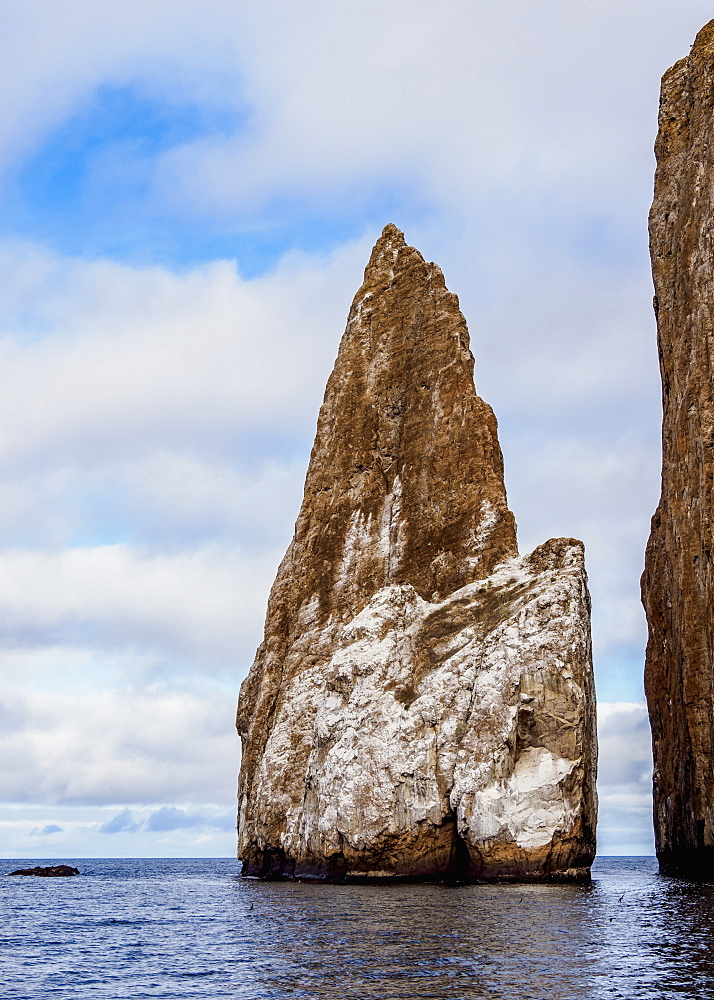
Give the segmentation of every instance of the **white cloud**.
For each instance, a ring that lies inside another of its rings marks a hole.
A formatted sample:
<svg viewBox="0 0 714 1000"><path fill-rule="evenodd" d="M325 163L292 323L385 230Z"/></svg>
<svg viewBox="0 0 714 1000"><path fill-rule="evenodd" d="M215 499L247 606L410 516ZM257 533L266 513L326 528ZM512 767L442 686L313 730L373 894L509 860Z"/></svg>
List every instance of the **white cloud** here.
<svg viewBox="0 0 714 1000"><path fill-rule="evenodd" d="M0 719L11 722L0 731L0 755L5 765L0 773L0 802L106 806L209 804L220 804L224 813L233 808L240 752L234 721L236 697L222 689L182 691L159 685L135 690L94 690L85 695L20 689L15 685L2 693ZM115 821L116 810L106 819L115 826L104 832L128 832L133 820L124 812L122 821Z"/></svg>
<svg viewBox="0 0 714 1000"><path fill-rule="evenodd" d="M175 188L177 204L250 212L279 195L344 211L340 202L364 197L364 187L392 183L418 190L432 204L461 214L497 190L523 210L537 212L534 194L545 189L563 204L589 190L596 203L607 195L625 203L638 169L651 170L651 140L655 122L658 79L663 69L686 51L695 31L712 13L705 2L691 2L675 15L667 2L602 3L575 8L563 0L545 0L535 9L528 0L512 0L498 5L451 0L437 7L425 2L347 5L314 2L298 7L279 0L256 11L241 10L242 38L236 39L244 92L256 122L246 135L200 139L165 155L161 189ZM623 175L623 160L632 168Z"/></svg>
<svg viewBox="0 0 714 1000"><path fill-rule="evenodd" d="M301 499L308 445L301 454L288 453L283 460L273 455L201 456L178 450L163 450L123 460L108 454L104 463L99 455L95 464L84 454L56 469L48 465L29 471L5 468L0 474L0 523L5 547L44 549L54 552L68 545L91 547L95 542L121 540L142 546L144 551L167 553L217 544L229 553L241 548L254 557L274 547L285 549Z"/></svg>
<svg viewBox="0 0 714 1000"><path fill-rule="evenodd" d="M262 618L269 588L280 554L272 550L253 557L239 551L222 551L216 547L163 555L143 554L121 545L51 551L0 550L0 618L5 647L27 645L39 647L84 642L112 648L134 647L155 651L186 669L187 664L225 667L254 645L257 624Z"/></svg>
<svg viewBox="0 0 714 1000"><path fill-rule="evenodd" d="M281 462L270 456L252 468L241 469L236 465L203 461L196 457L176 452L167 452L154 455L136 463L128 463L122 468L111 467L97 474L108 484L121 478L125 485L125 514L137 524L139 537L152 539L152 545L189 544L192 538L236 538L252 552L263 551L275 538L284 548L301 502L306 456L300 456L300 462L289 455Z"/></svg>
<svg viewBox="0 0 714 1000"><path fill-rule="evenodd" d="M632 191L621 162L644 163L655 120L657 82L662 69L686 52L695 32L712 12L705 0L689 0L675 9L665 0L608 1L576 7L564 0L510 0L501 4L449 0L437 7L422 0L336 4L315 0L296 6L283 0L267 0L259 6L232 0L146 0L115 5L88 5L80 0L66 0L60 13L51 0L28 0L5 7L0 36L0 99L4 109L0 131L0 160L15 162L75 110L85 105L100 84L137 84L168 99L247 109L250 120L240 135L206 137L168 155L155 190L165 198L172 188L175 209L203 204L221 212L240 205L251 210L278 197L334 205L381 180L420 187L429 197L458 208L480 196L479 187L508 184L513 193L541 184L594 189L605 182L610 193L624 202Z"/></svg>
<svg viewBox="0 0 714 1000"><path fill-rule="evenodd" d="M598 727L600 750L598 788L600 807L598 825L598 853L611 855L654 854L652 822L652 771L651 738L645 703L633 703L601 703L598 707Z"/></svg>
<svg viewBox="0 0 714 1000"><path fill-rule="evenodd" d="M37 255L36 251L6 245L0 255L0 274L12 290L5 293L6 310L0 310L0 380L4 388L0 411L0 455L5 463L49 462L54 467L85 461L95 463L169 447L223 451L246 438L281 433L296 422L300 430L311 427L352 295L360 283L367 247L360 242L330 256L287 258L271 275L251 281L241 280L231 262L216 262L178 275L160 267L141 269L108 262L79 262ZM27 259L37 261L30 277Z"/></svg>

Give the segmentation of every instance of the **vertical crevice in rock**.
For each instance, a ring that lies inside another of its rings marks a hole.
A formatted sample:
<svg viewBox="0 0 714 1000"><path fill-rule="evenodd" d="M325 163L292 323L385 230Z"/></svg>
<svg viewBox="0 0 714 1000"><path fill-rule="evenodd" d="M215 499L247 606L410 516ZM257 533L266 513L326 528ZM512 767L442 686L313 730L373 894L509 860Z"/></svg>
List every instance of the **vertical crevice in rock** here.
<svg viewBox="0 0 714 1000"><path fill-rule="evenodd" d="M471 879L471 856L466 842L458 833L455 814L452 819L454 832L452 852L449 866L444 875L444 881L453 884L465 883Z"/></svg>
<svg viewBox="0 0 714 1000"><path fill-rule="evenodd" d="M657 852L662 870L714 877L714 586L711 557L712 543L714 417L712 316L714 312L714 183L714 20L701 29L688 57L675 64L663 77L656 148L657 164L654 198L650 216L650 240L662 381L663 423L662 494L651 526L641 592L649 626L645 679L653 742L654 768L654 821Z"/></svg>
<svg viewBox="0 0 714 1000"><path fill-rule="evenodd" d="M507 505L495 416L476 393L466 320L436 265L428 263L390 224L376 243L354 302L324 398L294 536L270 594L264 641L241 691L237 723L244 743L239 792L239 849L246 873L274 877L281 856L285 877L360 879L390 877L451 878L455 870L470 877L585 877L594 849L594 700L590 654L589 609L582 544L572 539L552 539L529 556L518 557L515 521ZM511 737L518 717L524 730L518 752Z"/></svg>

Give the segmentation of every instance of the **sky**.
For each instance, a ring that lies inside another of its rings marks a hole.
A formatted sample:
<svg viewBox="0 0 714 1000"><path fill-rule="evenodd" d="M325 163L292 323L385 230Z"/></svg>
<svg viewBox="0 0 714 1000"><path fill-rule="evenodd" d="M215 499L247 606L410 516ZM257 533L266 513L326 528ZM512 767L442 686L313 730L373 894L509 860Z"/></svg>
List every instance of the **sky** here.
<svg viewBox="0 0 714 1000"><path fill-rule="evenodd" d="M652 187L659 80L714 12L700 0L455 0L263 1L227 0L63 0L7 0L0 11L0 672L0 854L7 858L230 856L235 853L235 792L240 746L233 727L237 692L261 637L267 592L292 533L323 390L371 246L388 221L442 269L469 322L478 390L498 414L509 498L524 553L553 535L583 538L591 587L600 739L600 852L607 854L651 854L651 761L642 680L646 628L638 594L644 547L659 491L660 394L646 225Z"/></svg>

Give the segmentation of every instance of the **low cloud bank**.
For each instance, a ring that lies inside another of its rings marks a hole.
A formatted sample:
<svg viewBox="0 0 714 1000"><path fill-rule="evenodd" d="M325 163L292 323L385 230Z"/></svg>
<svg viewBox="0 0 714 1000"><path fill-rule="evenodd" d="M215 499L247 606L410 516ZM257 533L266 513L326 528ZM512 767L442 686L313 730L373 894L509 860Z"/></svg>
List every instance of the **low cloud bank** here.
<svg viewBox="0 0 714 1000"><path fill-rule="evenodd" d="M107 838L121 845L121 854L136 856L209 850L229 857L235 851L235 798L240 744L232 729L234 702L224 691L180 692L158 689L72 699L65 695L23 694L24 714L14 709L15 729L0 738L0 753L7 765L0 780L0 801L17 803L13 828L23 847L15 856L40 856L39 841L52 841L52 850L61 852L69 844L84 842L98 857L107 852ZM599 708L599 852L603 854L653 854L650 731L644 703L600 703Z"/></svg>
<svg viewBox="0 0 714 1000"><path fill-rule="evenodd" d="M234 857L236 849L236 820L235 803L210 804L206 802L182 807L138 805L119 809L115 806L61 806L0 804L0 857L23 859L118 857Z"/></svg>
<svg viewBox="0 0 714 1000"><path fill-rule="evenodd" d="M232 803L235 798L240 749L234 726L235 696L221 690L179 691L161 685L144 690L95 691L77 698L65 693L19 690L1 695L0 710L9 723L0 734L0 755L5 765L0 773L0 802L73 806L154 803L174 806L185 802ZM120 825L106 832L114 832L131 821L125 812L122 819L111 819Z"/></svg>
<svg viewBox="0 0 714 1000"><path fill-rule="evenodd" d="M214 815L204 812L185 810L180 808L163 806L149 815L145 820L135 821L133 812L126 808L99 827L99 832L106 834L147 832L152 833L164 833L198 827L223 831L235 830L236 824L235 816L230 814Z"/></svg>
<svg viewBox="0 0 714 1000"><path fill-rule="evenodd" d="M652 765L651 736L646 706L643 702L631 703L603 703L598 706L599 760L598 792L599 796L598 851L603 854L654 854L654 839L652 823Z"/></svg>

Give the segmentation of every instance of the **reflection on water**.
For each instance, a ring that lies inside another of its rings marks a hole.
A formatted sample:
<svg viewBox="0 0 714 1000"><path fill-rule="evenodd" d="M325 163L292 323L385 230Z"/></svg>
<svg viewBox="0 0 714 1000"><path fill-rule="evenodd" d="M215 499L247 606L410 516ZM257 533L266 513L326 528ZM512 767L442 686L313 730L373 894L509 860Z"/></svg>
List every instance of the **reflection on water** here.
<svg viewBox="0 0 714 1000"><path fill-rule="evenodd" d="M714 888L657 876L653 859L599 859L592 885L370 886L321 886L236 879L235 861L89 861L79 864L85 876L67 880L2 879L4 913L0 935L0 971L3 997L22 998L209 998L372 1000L498 998L513 1000L700 997L714 996Z"/></svg>
<svg viewBox="0 0 714 1000"><path fill-rule="evenodd" d="M586 967L572 942L585 940L594 951L599 929L588 927L587 891L570 886L520 886L498 885L454 888L393 886L389 887L336 887L315 889L309 886L255 886L254 914L261 924L271 922L270 982L305 996L383 997L508 996L516 983L526 997L537 987L541 996L570 997L585 986Z"/></svg>

